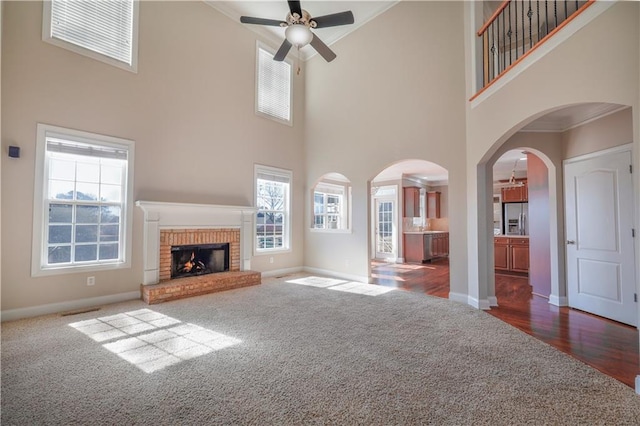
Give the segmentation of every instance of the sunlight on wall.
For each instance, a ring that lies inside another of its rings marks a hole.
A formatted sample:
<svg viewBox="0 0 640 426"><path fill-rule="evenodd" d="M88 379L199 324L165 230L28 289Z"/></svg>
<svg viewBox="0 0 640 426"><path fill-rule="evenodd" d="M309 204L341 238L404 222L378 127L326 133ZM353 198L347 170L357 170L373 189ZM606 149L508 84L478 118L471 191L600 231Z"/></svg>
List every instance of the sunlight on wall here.
<svg viewBox="0 0 640 426"><path fill-rule="evenodd" d="M151 373L171 365L240 343L242 341L193 324L187 323L154 311L150 309L139 310L77 322L68 325L90 337L97 342L118 339L102 346L147 373Z"/></svg>
<svg viewBox="0 0 640 426"><path fill-rule="evenodd" d="M342 280L312 276L291 280L285 282L296 284L317 287L346 292L374 296L381 295L396 289L393 288L363 283L353 282L349 282Z"/></svg>

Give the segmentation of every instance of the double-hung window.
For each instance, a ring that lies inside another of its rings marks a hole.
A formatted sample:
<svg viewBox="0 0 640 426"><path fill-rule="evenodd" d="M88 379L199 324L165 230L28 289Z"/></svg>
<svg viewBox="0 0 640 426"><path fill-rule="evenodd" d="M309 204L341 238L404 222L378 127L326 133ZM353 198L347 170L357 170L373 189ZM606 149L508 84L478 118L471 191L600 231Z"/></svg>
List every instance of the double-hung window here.
<svg viewBox="0 0 640 426"><path fill-rule="evenodd" d="M326 183L320 183L315 187L314 194L314 229L342 229L346 228L345 187Z"/></svg>
<svg viewBox="0 0 640 426"><path fill-rule="evenodd" d="M349 232L351 219L350 205L351 203L351 184L344 176L332 173L341 179L324 177L313 187L313 214L311 228L314 231L328 231Z"/></svg>
<svg viewBox="0 0 640 426"><path fill-rule="evenodd" d="M121 68L136 72L137 66L138 1L130 0L81 0L52 0L44 2L43 13L43 40L50 43Z"/></svg>
<svg viewBox="0 0 640 426"><path fill-rule="evenodd" d="M36 167L37 172L34 194L34 219L32 276L78 271L97 270L130 266L132 187L133 141L38 124Z"/></svg>
<svg viewBox="0 0 640 426"><path fill-rule="evenodd" d="M275 61L272 54L258 44L257 51L256 92L256 113L260 115L288 125L292 125L292 115L291 111L292 97L292 66L286 59L283 61Z"/></svg>
<svg viewBox="0 0 640 426"><path fill-rule="evenodd" d="M290 217L291 203L290 190L292 179L291 171L260 165L255 165L255 187L257 214L256 219L256 253L262 252L285 251L290 250Z"/></svg>

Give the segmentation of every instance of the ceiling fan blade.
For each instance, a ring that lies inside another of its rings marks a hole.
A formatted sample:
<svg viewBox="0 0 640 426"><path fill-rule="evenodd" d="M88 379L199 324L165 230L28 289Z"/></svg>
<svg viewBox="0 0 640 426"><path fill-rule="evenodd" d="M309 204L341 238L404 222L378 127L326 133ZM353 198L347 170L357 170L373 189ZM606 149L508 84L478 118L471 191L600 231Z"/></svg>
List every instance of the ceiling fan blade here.
<svg viewBox="0 0 640 426"><path fill-rule="evenodd" d="M338 56L323 42L314 34L311 42L310 43L313 48L328 62L330 62Z"/></svg>
<svg viewBox="0 0 640 426"><path fill-rule="evenodd" d="M285 39L273 58L276 61L283 61L287 55L292 46L292 44L286 39Z"/></svg>
<svg viewBox="0 0 640 426"><path fill-rule="evenodd" d="M311 18L311 21L316 21L316 28L321 28L352 24L354 23L354 17L352 11L347 11L343 12Z"/></svg>
<svg viewBox="0 0 640 426"><path fill-rule="evenodd" d="M289 6L292 16L295 12L296 13L301 17L302 15L302 11L300 1L288 1Z"/></svg>
<svg viewBox="0 0 640 426"><path fill-rule="evenodd" d="M244 16L240 16L240 22L242 23L249 24L253 24L273 26L281 26L281 24L286 24L284 21L269 19L260 18Z"/></svg>

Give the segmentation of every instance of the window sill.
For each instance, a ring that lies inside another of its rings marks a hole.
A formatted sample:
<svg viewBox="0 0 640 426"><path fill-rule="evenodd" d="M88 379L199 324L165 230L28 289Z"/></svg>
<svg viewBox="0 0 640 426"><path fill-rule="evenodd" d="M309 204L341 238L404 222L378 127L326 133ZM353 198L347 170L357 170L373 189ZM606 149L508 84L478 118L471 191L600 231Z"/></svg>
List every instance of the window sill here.
<svg viewBox="0 0 640 426"><path fill-rule="evenodd" d="M330 229L314 228L310 228L310 232L315 233L339 234L351 234L353 230L349 229Z"/></svg>
<svg viewBox="0 0 640 426"><path fill-rule="evenodd" d="M33 277L40 277L62 275L80 273L97 272L111 270L126 269L131 267L131 261L126 261L128 262L80 265L72 266L50 267L45 268L37 267L32 268L31 275Z"/></svg>

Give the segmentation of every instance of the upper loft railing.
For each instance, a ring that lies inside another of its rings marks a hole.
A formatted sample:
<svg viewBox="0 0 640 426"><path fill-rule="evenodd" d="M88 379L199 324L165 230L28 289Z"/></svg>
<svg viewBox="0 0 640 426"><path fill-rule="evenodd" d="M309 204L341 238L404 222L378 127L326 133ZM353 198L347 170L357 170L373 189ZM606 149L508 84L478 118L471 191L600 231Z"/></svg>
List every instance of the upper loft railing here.
<svg viewBox="0 0 640 426"><path fill-rule="evenodd" d="M482 90L487 87L525 57L540 44L544 42L571 20L596 0L578 1L555 1L505 0L481 28L477 34L482 40Z"/></svg>

